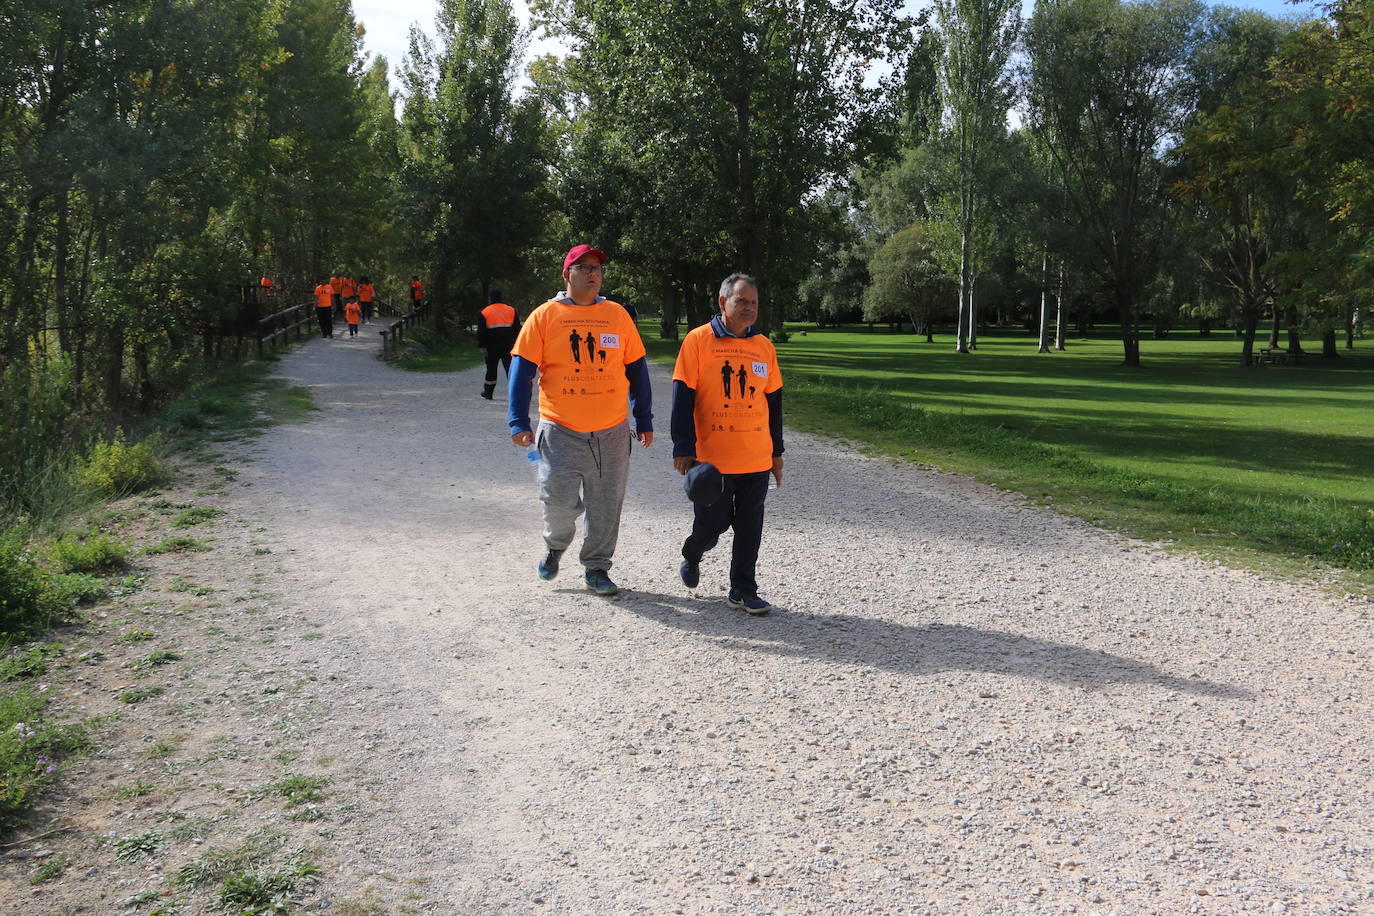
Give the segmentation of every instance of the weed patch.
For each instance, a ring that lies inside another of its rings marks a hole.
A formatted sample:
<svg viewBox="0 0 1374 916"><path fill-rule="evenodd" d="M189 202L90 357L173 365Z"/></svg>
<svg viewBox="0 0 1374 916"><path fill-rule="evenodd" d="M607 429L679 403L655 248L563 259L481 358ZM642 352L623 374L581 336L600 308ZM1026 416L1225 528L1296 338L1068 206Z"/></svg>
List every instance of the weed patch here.
<svg viewBox="0 0 1374 916"><path fill-rule="evenodd" d="M141 834L126 836L115 841L115 857L121 861L137 861L144 858L150 858L161 850L165 842L162 836L155 832L147 832Z"/></svg>
<svg viewBox="0 0 1374 916"><path fill-rule="evenodd" d="M54 879L60 876L70 864L68 859L64 856L58 855L49 859L37 868L30 880L30 885L37 885Z"/></svg>
<svg viewBox="0 0 1374 916"><path fill-rule="evenodd" d="M137 671L147 671L180 660L184 657L176 652L165 650L156 650L145 657L130 664L129 667Z"/></svg>
<svg viewBox="0 0 1374 916"><path fill-rule="evenodd" d="M0 691L0 834L18 825L23 811L40 788L56 777L63 762L90 747L88 732L85 726L55 724L42 717L46 698L24 688L13 692Z"/></svg>
<svg viewBox="0 0 1374 916"><path fill-rule="evenodd" d="M68 573L116 572L125 565L130 545L106 533L92 531L84 534L65 534L54 540L49 549L49 554L53 562L61 572Z"/></svg>
<svg viewBox="0 0 1374 916"><path fill-rule="evenodd" d="M266 792L286 798L286 807L293 807L300 804L317 801L322 797L320 790L329 783L329 778L318 776L293 775L273 783L266 788Z"/></svg>
<svg viewBox="0 0 1374 916"><path fill-rule="evenodd" d="M187 529L210 521L225 514L222 510L209 507L194 507L183 512L173 520L172 527L178 529Z"/></svg>
<svg viewBox="0 0 1374 916"><path fill-rule="evenodd" d="M129 689L119 694L117 699L127 704L133 705L161 695L165 693L165 689L160 686L143 686Z"/></svg>
<svg viewBox="0 0 1374 916"><path fill-rule="evenodd" d="M171 553L206 552L213 548L207 541L183 535L168 537L151 546L144 548L145 555L159 555Z"/></svg>
<svg viewBox="0 0 1374 916"><path fill-rule="evenodd" d="M49 661L61 656L65 647L56 643L40 643L22 651L18 651L0 661L0 681L11 681L38 676L46 672Z"/></svg>

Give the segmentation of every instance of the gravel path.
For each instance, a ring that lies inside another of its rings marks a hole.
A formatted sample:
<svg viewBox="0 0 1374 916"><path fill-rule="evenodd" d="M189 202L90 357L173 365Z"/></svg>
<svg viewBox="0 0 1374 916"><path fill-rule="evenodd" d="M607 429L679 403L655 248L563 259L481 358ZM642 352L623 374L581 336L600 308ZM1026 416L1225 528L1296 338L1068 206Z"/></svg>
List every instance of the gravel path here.
<svg viewBox="0 0 1374 916"><path fill-rule="evenodd" d="M583 590L575 561L554 584L536 580L540 522L534 479L505 434L505 402L479 400L481 368L454 375L405 374L378 362L372 336L312 342L284 360L281 374L311 389L321 413L256 440L233 510L267 525L290 559L284 599L327 636L308 645L320 670L352 697L316 726L314 746L355 762L358 824L338 836L329 881L342 889L370 886L380 906L450 913L1374 912L1374 729L1369 690L1370 606L1121 540L963 479L866 457L830 440L791 432L784 488L770 495L759 582L775 613L754 619L723 603L728 540L703 563L702 588L689 594L677 579L678 548L691 516L670 461L667 375L656 369L660 442L635 454L614 576L627 593L608 601Z"/></svg>

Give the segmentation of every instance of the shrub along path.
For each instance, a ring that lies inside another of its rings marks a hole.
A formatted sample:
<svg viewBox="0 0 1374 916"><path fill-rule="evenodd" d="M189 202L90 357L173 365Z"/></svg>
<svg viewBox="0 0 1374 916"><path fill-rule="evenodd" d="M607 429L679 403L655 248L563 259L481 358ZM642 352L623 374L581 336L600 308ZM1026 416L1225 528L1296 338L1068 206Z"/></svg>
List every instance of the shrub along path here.
<svg viewBox="0 0 1374 916"><path fill-rule="evenodd" d="M666 374L655 369L661 441L635 455L614 576L627 591L611 601L585 592L574 561L553 584L536 580L540 516L532 477L505 435L504 403L479 400L481 368L450 375L406 374L375 360L371 341L314 341L283 361L282 374L311 389L320 411L305 423L274 428L243 452L250 459L217 506L257 526L284 570L269 583L275 640L223 644L263 721L287 716L275 740L296 756L288 766L247 750L235 784L269 786L286 800L320 789L310 818L289 822L321 873L310 903L349 901L351 912L886 912L1163 910L1349 912L1374 908L1370 671L1370 605L1121 540L963 479L865 457L823 437L791 434L784 487L770 496L760 581L779 610L753 619L723 604L725 552L710 555L695 594L676 581L677 549L690 515L668 456ZM32 897L29 913L88 900L112 878L130 877L155 890L160 877L110 854L99 870ZM193 576L233 580L233 555L212 551L187 562L211 564ZM153 860L164 875L193 859L197 849L169 842ZM216 848L243 841L212 823L204 842ZM222 701L226 717L251 698L230 692Z"/></svg>

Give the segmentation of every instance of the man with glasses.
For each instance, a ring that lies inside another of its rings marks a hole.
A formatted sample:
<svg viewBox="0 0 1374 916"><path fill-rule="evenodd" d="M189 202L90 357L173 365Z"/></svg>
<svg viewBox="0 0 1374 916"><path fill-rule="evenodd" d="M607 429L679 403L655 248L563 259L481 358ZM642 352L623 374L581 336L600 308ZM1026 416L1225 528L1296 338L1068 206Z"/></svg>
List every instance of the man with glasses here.
<svg viewBox="0 0 1374 916"><path fill-rule="evenodd" d="M644 345L632 320L622 306L599 295L608 256L584 243L568 250L563 266L564 290L532 311L516 339L509 373L508 418L512 441L519 446L537 445L546 554L537 567L539 577L547 581L557 577L561 557L574 537L577 517L586 511L586 528L580 555L586 586L600 595L616 595L618 588L608 575L617 541L631 450L631 434L646 448L653 442L652 397ZM539 426L532 430L529 412L532 382L539 373ZM627 421L632 411L635 423L633 435Z"/></svg>

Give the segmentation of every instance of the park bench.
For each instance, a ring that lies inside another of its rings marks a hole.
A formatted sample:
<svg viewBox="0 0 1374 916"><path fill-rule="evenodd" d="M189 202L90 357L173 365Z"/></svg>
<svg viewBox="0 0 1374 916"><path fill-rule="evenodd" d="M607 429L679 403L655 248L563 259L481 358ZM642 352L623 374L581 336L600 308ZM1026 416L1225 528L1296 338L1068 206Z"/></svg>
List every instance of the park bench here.
<svg viewBox="0 0 1374 916"><path fill-rule="evenodd" d="M1272 347L1265 347L1259 349L1259 355L1256 359L1256 365L1263 365L1286 364L1290 359L1296 362L1301 358L1301 351L1294 351L1286 348Z"/></svg>

